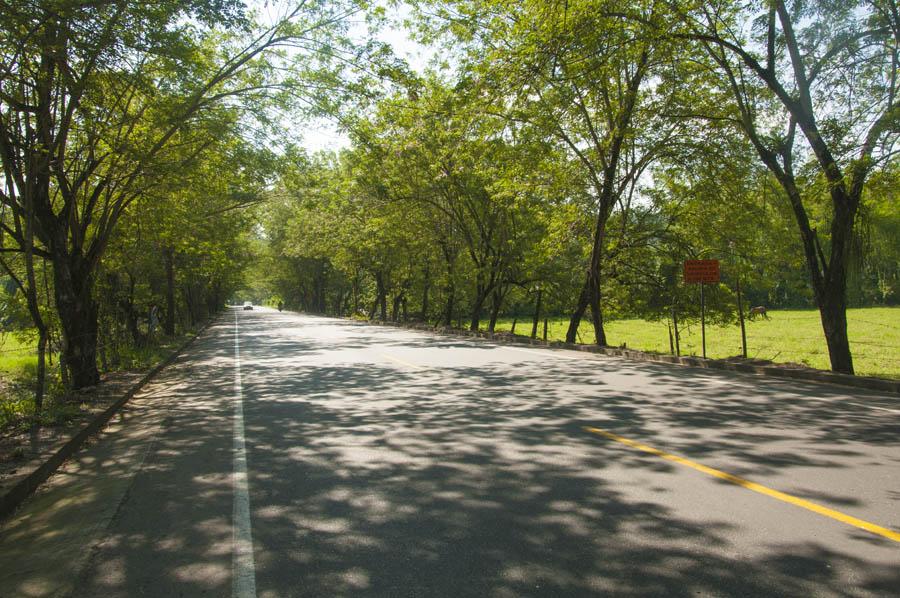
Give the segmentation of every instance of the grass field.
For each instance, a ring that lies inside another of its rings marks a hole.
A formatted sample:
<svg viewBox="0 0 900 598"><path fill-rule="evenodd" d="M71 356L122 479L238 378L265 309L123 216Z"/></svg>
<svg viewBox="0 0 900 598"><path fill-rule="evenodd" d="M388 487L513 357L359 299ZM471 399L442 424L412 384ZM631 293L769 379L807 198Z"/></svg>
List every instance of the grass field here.
<svg viewBox="0 0 900 598"><path fill-rule="evenodd" d="M747 321L748 357L773 361L798 363L821 369L830 369L827 350L817 310L791 310L787 311L770 311L768 320ZM894 308L865 308L848 310L848 329L856 374L900 379L900 307ZM667 323L663 322L649 322L641 320L615 320L607 322L605 326L609 344L618 346L625 342L629 348L660 353L670 353ZM741 355L740 327L735 325L730 327L707 326L707 356L715 359ZM681 330L681 354L686 355L701 355L701 327L697 324ZM569 320L562 318L549 320L548 340L564 340ZM593 331L589 319L583 321L579 330L581 343L593 340ZM517 323L517 334L530 334L531 320L527 317ZM498 322L497 330L510 330L512 319L505 319Z"/></svg>
<svg viewBox="0 0 900 598"><path fill-rule="evenodd" d="M23 341L13 334L0 334L0 431L25 425L29 416L34 413L33 390L36 378L36 341ZM173 338L157 338L150 345L142 347L124 347L115 357L115 361L108 364L112 370L135 370L146 369L159 362L187 338L186 334ZM58 367L58 355L48 355L48 391L42 420L45 425L60 423L78 411L78 405L63 400L62 387L54 382Z"/></svg>
<svg viewBox="0 0 900 598"><path fill-rule="evenodd" d="M23 372L29 368L35 368L37 363L36 348L36 341L23 341L13 334L5 333L7 334L0 334L0 374L6 374Z"/></svg>
<svg viewBox="0 0 900 598"><path fill-rule="evenodd" d="M747 321L748 358L798 363L821 369L829 369L828 356L818 312L814 310L769 311L770 320ZM849 332L856 371L860 375L900 378L900 307L848 309ZM618 346L625 342L629 348L662 353L669 353L668 329L665 322L649 322L641 320L616 320L605 323L609 344ZM36 365L33 343L23 343L11 334L0 335L0 377L23 373ZM707 356L721 358L741 355L740 330L737 325L729 327L707 326ZM687 355L699 355L701 351L700 328L699 324L681 328L681 353ZM564 340L568 322L564 317L549 320L548 335L549 340ZM579 328L580 342L590 342L594 336L589 320L584 320ZM524 317L517 324L517 334L530 334L530 318ZM497 330L511 330L512 318L498 321ZM143 356L137 362L151 362L154 356Z"/></svg>

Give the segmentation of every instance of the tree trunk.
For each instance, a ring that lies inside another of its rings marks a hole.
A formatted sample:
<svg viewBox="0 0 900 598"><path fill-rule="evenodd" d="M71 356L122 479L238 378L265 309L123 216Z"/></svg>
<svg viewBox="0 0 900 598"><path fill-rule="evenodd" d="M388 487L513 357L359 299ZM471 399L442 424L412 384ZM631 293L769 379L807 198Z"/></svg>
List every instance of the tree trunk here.
<svg viewBox="0 0 900 598"><path fill-rule="evenodd" d="M846 305L846 285L835 284L826 289L819 305L820 317L823 327L829 354L832 371L849 374L853 374L854 370L847 331Z"/></svg>
<svg viewBox="0 0 900 598"><path fill-rule="evenodd" d="M195 324L195 317L194 300L192 291L190 285L184 285L182 288L182 292L186 307L189 321L188 324L192 329Z"/></svg>
<svg viewBox="0 0 900 598"><path fill-rule="evenodd" d="M376 289L377 293L376 302L379 308L380 316L380 321L387 321L387 311L386 290L384 282L384 278L381 272L377 272L375 277L376 279Z"/></svg>
<svg viewBox="0 0 900 598"><path fill-rule="evenodd" d="M53 260L55 300L64 338L64 347L65 361L69 370L72 386L75 390L99 384L100 377L96 362L97 350L98 308L92 295L93 283L93 274L80 256L70 256L55 252Z"/></svg>
<svg viewBox="0 0 900 598"><path fill-rule="evenodd" d="M539 288L537 291L536 301L532 325L531 338L534 339L538 336L537 335L541 312L542 302L542 289Z"/></svg>
<svg viewBox="0 0 900 598"><path fill-rule="evenodd" d="M477 289L475 298L472 309L469 329L472 331L478 331L480 327L480 319L486 297L486 295L479 289Z"/></svg>
<svg viewBox="0 0 900 598"><path fill-rule="evenodd" d="M391 321L395 322L399 322L400 313L400 309L403 299L403 292L402 292L394 296L392 303Z"/></svg>
<svg viewBox="0 0 900 598"><path fill-rule="evenodd" d="M609 213L601 208L596 227L590 267L587 277L586 286L588 293L588 303L591 309L592 321L595 333L595 343L599 346L606 346L607 342L603 322L601 307L601 292L600 288L601 278L601 267L605 235L606 221Z"/></svg>
<svg viewBox="0 0 900 598"><path fill-rule="evenodd" d="M37 350L37 365L35 395L35 402L34 421L36 425L39 425L40 417L42 413L45 390L46 370L46 363L47 333L46 326L39 328L39 336Z"/></svg>
<svg viewBox="0 0 900 598"><path fill-rule="evenodd" d="M577 334L580 323L589 302L589 291L590 277L588 277L582 290L575 308L570 318L569 326L567 330L566 339L566 343L575 343L577 339ZM535 334L531 336L534 338ZM536 332L536 323L535 330Z"/></svg>
<svg viewBox="0 0 900 598"><path fill-rule="evenodd" d="M174 250L171 248L164 248L163 255L165 264L166 278L166 310L165 319L163 323L163 329L165 334L170 337L175 336L175 287L174 264Z"/></svg>
<svg viewBox="0 0 900 598"><path fill-rule="evenodd" d="M480 327L480 322L481 314L483 310L484 304L491 289L485 284L482 274L478 274L476 283L475 296L473 303L471 314L470 327L470 331L478 331Z"/></svg>
<svg viewBox="0 0 900 598"><path fill-rule="evenodd" d="M672 318L674 331L675 345L675 354L680 357L680 333L678 325L677 311L673 306L672 311Z"/></svg>
<svg viewBox="0 0 900 598"><path fill-rule="evenodd" d="M445 292L446 294L446 301L442 322L443 326L452 327L452 322L455 305L455 286L452 281L448 282Z"/></svg>
<svg viewBox="0 0 900 598"><path fill-rule="evenodd" d="M421 307L420 318L423 322L428 322L429 301L430 279L429 270L426 268L424 272L424 280Z"/></svg>
<svg viewBox="0 0 900 598"><path fill-rule="evenodd" d="M591 294L591 305L592 321L595 333L595 341L598 346L607 346L607 339L604 327L601 306L601 293L599 284L592 285ZM599 281L599 269L598 274L596 281Z"/></svg>
<svg viewBox="0 0 900 598"><path fill-rule="evenodd" d="M492 292L492 300L491 315L488 328L488 332L494 332L503 300L503 295L499 287Z"/></svg>

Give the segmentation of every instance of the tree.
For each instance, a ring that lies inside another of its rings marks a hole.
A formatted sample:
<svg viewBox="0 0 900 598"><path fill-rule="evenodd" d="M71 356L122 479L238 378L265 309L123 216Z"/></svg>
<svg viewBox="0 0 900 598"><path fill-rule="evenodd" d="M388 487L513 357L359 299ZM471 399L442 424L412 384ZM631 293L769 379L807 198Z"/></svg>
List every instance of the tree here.
<svg viewBox="0 0 900 598"><path fill-rule="evenodd" d="M848 262L855 233L855 226L867 178L880 165L894 157L893 146L900 131L900 108L897 103L898 44L900 40L900 14L895 0L882 0L834 3L774 0L748 3L723 2L675 5L686 30L682 35L696 41L711 59L719 76L719 98L730 97L730 117L751 142L761 160L780 184L791 206L801 240L810 282L821 318L833 371L854 373L846 320ZM819 227L815 221L815 210L827 202L826 217Z"/></svg>
<svg viewBox="0 0 900 598"><path fill-rule="evenodd" d="M684 122L661 118L678 88L677 65L671 58L671 40L646 23L657 23L664 16L654 2L632 4L628 8L641 19L623 20L618 4L585 0L562 3L529 2L512 4L498 0L467 0L443 3L465 18L448 18L449 29L470 48L470 57L491 95L495 96L495 110L509 119L532 126L561 145L582 171L581 185L592 194L594 221L591 237L591 249L582 284L571 316L566 340L574 343L583 314L590 306L596 344L605 345L601 293L607 247L621 231L610 231L606 225L615 210L628 211L649 166L677 145Z"/></svg>
<svg viewBox="0 0 900 598"><path fill-rule="evenodd" d="M97 383L97 306L93 293L97 270L112 235L129 206L181 165L181 160L203 152L209 140L203 122L237 98L263 100L271 89L280 87L266 58L277 48L292 44L303 59L302 48L320 48L330 43L328 34L349 12L343 4L298 4L272 26L254 29L243 14L243 5L235 0L162 1L148 4L119 0L101 3L33 0L23 7L4 4L0 14L5 33L0 51L0 155L8 187L0 195L0 201L23 221L34 220L35 244L30 244L26 228L5 227L5 232L14 242L12 249L44 257L53 263L55 301L64 337L63 350L75 389Z"/></svg>

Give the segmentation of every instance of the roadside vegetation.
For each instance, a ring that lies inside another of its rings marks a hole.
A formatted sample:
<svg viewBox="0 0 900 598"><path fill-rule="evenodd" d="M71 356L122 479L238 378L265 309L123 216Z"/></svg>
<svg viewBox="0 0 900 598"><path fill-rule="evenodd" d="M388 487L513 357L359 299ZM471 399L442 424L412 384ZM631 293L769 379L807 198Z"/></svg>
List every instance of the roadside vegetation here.
<svg viewBox="0 0 900 598"><path fill-rule="evenodd" d="M806 3L797 2L613 3L597 0L568 1L435 0L415 3L412 21L419 38L439 47L447 67L397 77L397 85L344 118L353 146L335 155L291 155L262 212L265 239L257 276L263 293L305 311L494 331L509 316L554 317L552 335L567 341L694 353L701 317L700 286L684 282L684 260L718 259L720 279L703 287L711 356L743 356L738 329L742 319L749 333L747 356L803 363L844 373L895 375L897 367L869 361L875 348L898 354L896 330L848 323L848 309L897 305L900 300L900 168L895 147L900 133L900 108L897 104L897 7L895 2ZM746 323L751 313L779 313L773 323Z"/></svg>
<svg viewBox="0 0 900 598"><path fill-rule="evenodd" d="M894 366L869 362L875 347L896 355L897 331L889 326L859 330L848 308L882 308L900 304L900 107L897 103L900 23L896 0L845 2L611 2L604 0L426 0L392 3L362 1L244 3L240 0L69 2L28 0L0 5L0 321L8 346L4 401L39 424L46 410L100 381L102 373L132 367L233 300L270 301L310 312L492 330L517 313L540 320L555 314L552 333L569 341L692 353L700 318L699 287L682 280L685 259L718 259L722 278L704 288L711 355L738 354L731 332L753 312L768 310L779 317L748 325L748 356L803 362L837 371L896 375ZM403 6L407 33L436 52L430 66L415 70L381 40L389 6ZM350 140L338 151L309 154L298 139L311 117L332 119ZM769 345L762 330L780 329Z"/></svg>
<svg viewBox="0 0 900 598"><path fill-rule="evenodd" d="M820 369L828 369L828 352L821 334L821 324L817 310L777 310L769 312L768 319L759 318L747 323L748 358L779 363L792 363ZM900 378L900 354L896 351L900 344L900 307L888 308L852 308L848 310L849 337L859 375L893 378ZM610 345L657 353L670 353L669 328L665 322L652 322L634 319L608 321L608 337ZM740 328L734 324L707 326L707 355L712 358L723 359L741 356ZM701 335L699 326L694 324L681 330L680 349L682 355L701 355ZM564 341L568 324L567 318L548 318L548 341ZM531 336L531 321L526 315L523 319L515 318L517 335ZM514 318L503 318L497 322L496 331L510 331ZM541 321L537 338L542 338L544 325Z"/></svg>

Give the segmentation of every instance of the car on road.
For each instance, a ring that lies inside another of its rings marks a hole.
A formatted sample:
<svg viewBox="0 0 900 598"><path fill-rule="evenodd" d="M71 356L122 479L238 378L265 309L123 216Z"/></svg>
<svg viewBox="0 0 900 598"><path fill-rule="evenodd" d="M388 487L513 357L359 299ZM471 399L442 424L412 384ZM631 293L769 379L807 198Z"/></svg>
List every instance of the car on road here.
<svg viewBox="0 0 900 598"><path fill-rule="evenodd" d="M244 302L243 306L243 310L253 310L253 306L252 302L251 302L247 301L249 302Z"/></svg>

